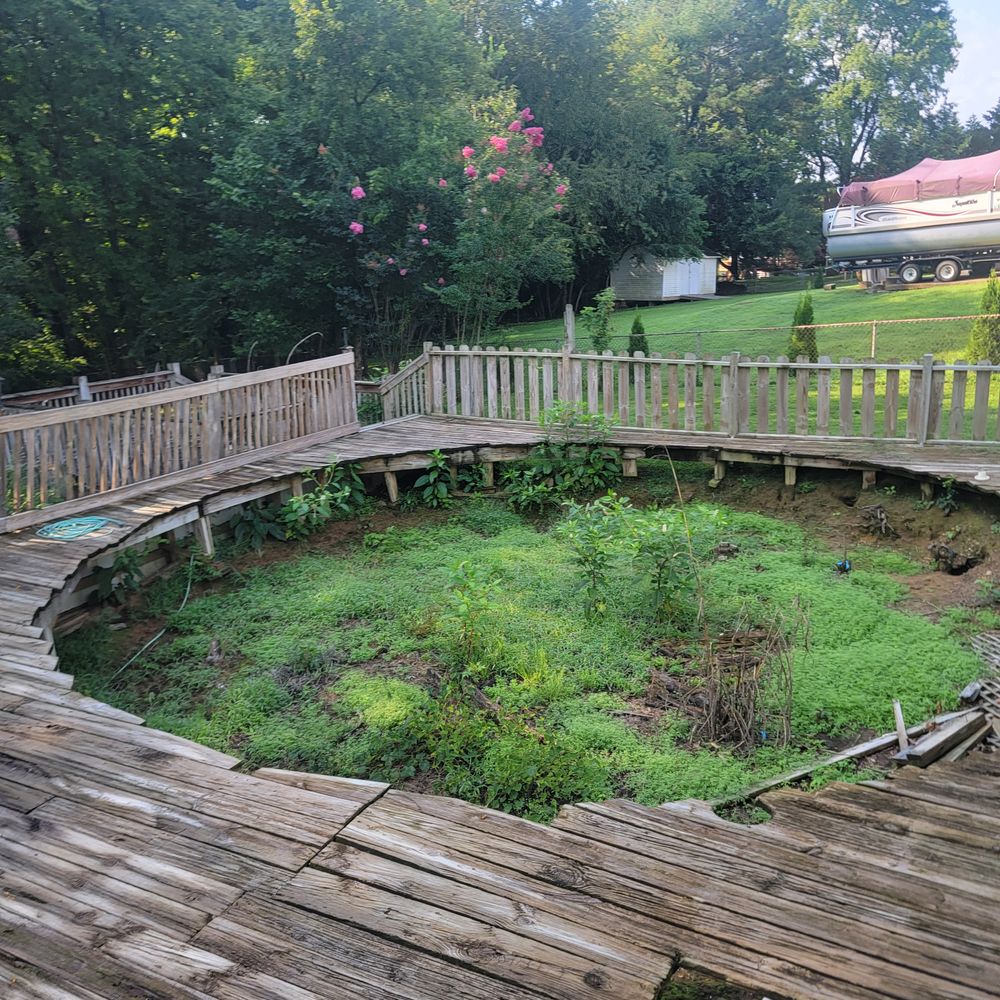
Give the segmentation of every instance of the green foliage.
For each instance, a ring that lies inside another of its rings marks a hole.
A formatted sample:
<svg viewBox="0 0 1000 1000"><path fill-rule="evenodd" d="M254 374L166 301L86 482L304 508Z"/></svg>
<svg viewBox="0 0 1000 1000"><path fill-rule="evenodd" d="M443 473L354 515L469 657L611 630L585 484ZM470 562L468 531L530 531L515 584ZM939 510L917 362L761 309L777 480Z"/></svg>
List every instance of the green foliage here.
<svg viewBox="0 0 1000 1000"><path fill-rule="evenodd" d="M978 311L983 314L973 322L967 352L970 361L988 360L993 364L1000 364L1000 280L994 267L983 291Z"/></svg>
<svg viewBox="0 0 1000 1000"><path fill-rule="evenodd" d="M231 521L234 539L238 548L248 548L260 554L268 538L285 541L286 533L279 520L281 510L272 505L267 505L260 501L254 501L243 506Z"/></svg>
<svg viewBox="0 0 1000 1000"><path fill-rule="evenodd" d="M947 516L958 510L960 505L957 494L957 486L954 478L950 477L942 480L939 491L934 501L934 505L939 509Z"/></svg>
<svg viewBox="0 0 1000 1000"><path fill-rule="evenodd" d="M609 348L616 297L614 288L608 287L595 295L594 300L594 305L588 306L581 310L580 319L591 335L591 348L594 353L602 353Z"/></svg>
<svg viewBox="0 0 1000 1000"><path fill-rule="evenodd" d="M649 344L646 334L641 314L637 308L634 316L630 331L628 346L628 352L633 355L637 352L643 352L647 357L650 352Z"/></svg>
<svg viewBox="0 0 1000 1000"><path fill-rule="evenodd" d="M556 528L557 535L569 545L583 577L583 589L587 614L603 614L607 609L606 593L611 575L622 556L623 513L631 508L629 500L610 492L607 496L586 505L569 504L566 518Z"/></svg>
<svg viewBox="0 0 1000 1000"><path fill-rule="evenodd" d="M818 351L816 340L815 327L811 325L814 321L814 317L811 294L806 292L800 298L796 308L788 348L788 357L793 360L801 356L807 357L811 362L816 362L818 358Z"/></svg>
<svg viewBox="0 0 1000 1000"><path fill-rule="evenodd" d="M889 551L858 549L850 577L834 576L832 555L817 542L817 559L804 567L800 554L809 537L793 524L707 505L688 505L686 528L677 509L632 511L620 500L616 514L591 512L597 538L578 551L562 531L538 532L501 507L502 523L493 526L485 497L432 524L370 533L358 550L337 556L298 551L290 560L241 569L240 585L193 598L178 612L184 577L179 573L155 598L170 632L119 676L112 676L130 654L129 636L98 624L59 641L59 653L83 690L143 715L154 725L241 755L250 767L269 765L402 782L419 775L437 791L547 820L562 802L625 794L651 804L673 798L724 796L816 755L820 738L891 729L891 698L901 697L907 716L917 718L954 701L955 692L979 673L979 663L949 633L974 627L969 616L945 616L941 625L896 609L904 588L883 574L900 569ZM701 636L691 609L689 568L697 564L709 635L772 620L800 600L809 621L809 642L799 636L794 651L793 745L781 751L764 745L745 755L692 744L691 718L668 712L640 729L630 725L629 704L645 695L654 668L687 683L699 666L676 653ZM579 593L592 554L604 613L589 613ZM721 562L706 557L721 538L739 546L739 555ZM655 577L663 564L680 576L657 598ZM214 640L223 650L222 664L205 662ZM603 549L604 534L618 534L618 551ZM974 624L981 628L992 612L982 611Z"/></svg>
<svg viewBox="0 0 1000 1000"><path fill-rule="evenodd" d="M305 470L302 477L312 479L315 483L315 487L299 496L292 496L282 507L278 516L279 526L288 540L301 539L318 530L332 519L354 516L366 501L363 485L355 467L344 465L332 464L320 470Z"/></svg>
<svg viewBox="0 0 1000 1000"><path fill-rule="evenodd" d="M540 415L539 422L545 434L543 442L533 448L525 466L511 466L504 470L503 479L508 501L512 508L521 513L557 504L581 493L591 493L605 489L617 482L621 474L619 452L605 444L610 432L610 425L601 415L589 413L584 405L560 403Z"/></svg>
<svg viewBox="0 0 1000 1000"><path fill-rule="evenodd" d="M495 582L483 566L464 560L453 567L448 590L448 605L447 616L457 629L460 658L460 676L472 663L482 643L481 627L483 618L490 610Z"/></svg>
<svg viewBox="0 0 1000 1000"><path fill-rule="evenodd" d="M96 594L99 601L105 601L110 598L119 604L123 604L130 593L138 591L142 582L141 563L148 550L144 547L134 547L120 549L114 556L109 567L99 567L95 572Z"/></svg>
<svg viewBox="0 0 1000 1000"><path fill-rule="evenodd" d="M425 473L418 477L414 484L414 488L421 502L428 507L437 508L448 504L451 485L451 468L447 458L440 450L433 450L430 455L430 462Z"/></svg>

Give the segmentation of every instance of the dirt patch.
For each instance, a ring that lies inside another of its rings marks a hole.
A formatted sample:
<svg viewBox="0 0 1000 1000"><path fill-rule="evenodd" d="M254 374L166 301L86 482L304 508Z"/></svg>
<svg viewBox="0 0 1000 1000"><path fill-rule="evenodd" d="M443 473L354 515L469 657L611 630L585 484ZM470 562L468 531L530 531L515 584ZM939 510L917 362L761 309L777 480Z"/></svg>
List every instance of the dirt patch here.
<svg viewBox="0 0 1000 1000"><path fill-rule="evenodd" d="M911 592L903 608L935 617L948 607L983 605L977 580L1000 580L1000 536L992 527L1000 521L1000 499L966 491L957 492L959 509L948 514L923 499L918 482L900 477L880 477L877 490L860 490L860 474L818 470L800 470L798 487L786 487L781 468L731 466L725 479L714 489L708 486L710 467L705 465L703 475L697 467L685 463L681 491L686 501L717 502L741 511L753 512L792 521L839 555L845 552L856 568L865 568L866 550L899 553L926 569L919 574L901 574L898 578ZM935 571L929 546L933 543L946 544L960 553L982 553L980 563L960 575ZM675 498L672 484L661 482L628 482L621 488L637 503L672 503ZM868 533L863 508L879 504L895 536Z"/></svg>

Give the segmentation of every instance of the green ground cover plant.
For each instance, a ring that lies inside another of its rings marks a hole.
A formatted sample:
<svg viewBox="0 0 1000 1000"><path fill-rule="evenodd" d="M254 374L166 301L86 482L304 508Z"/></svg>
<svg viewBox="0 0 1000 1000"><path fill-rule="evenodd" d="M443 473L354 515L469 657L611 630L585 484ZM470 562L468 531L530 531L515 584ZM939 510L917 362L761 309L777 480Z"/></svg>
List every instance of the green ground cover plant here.
<svg viewBox="0 0 1000 1000"><path fill-rule="evenodd" d="M254 766L268 765L407 783L546 821L565 802L625 795L650 804L683 797L720 797L816 755L828 738L844 739L892 727L891 698L901 697L908 718L925 717L976 675L977 664L955 637L962 623L948 619L939 625L896 609L904 586L886 574L913 571L909 561L882 551L857 551L851 575L836 576L833 555L791 523L711 505L688 505L686 529L674 507L635 509L622 497L589 506L622 518L627 552L605 561L593 591L569 526L583 506L562 515L555 530L541 530L498 500L480 495L429 515L426 525L373 532L344 554L310 552L306 541L286 560L241 569L224 589L192 599L182 611L173 611L186 580L181 573L149 590L144 607L166 618L168 637L119 674L132 649L102 622L60 641L60 655L84 692L144 716L150 724L234 753ZM670 703L650 710L655 678L673 678L697 694L700 637L777 619L800 607L808 632L794 636L794 684L787 746L763 737L744 751L699 739L698 710ZM739 549L735 556L717 561L712 547L723 540ZM640 543L643 532L665 526L659 547ZM702 613L690 587L691 558L696 560ZM212 646L222 650L222 663L207 661Z"/></svg>

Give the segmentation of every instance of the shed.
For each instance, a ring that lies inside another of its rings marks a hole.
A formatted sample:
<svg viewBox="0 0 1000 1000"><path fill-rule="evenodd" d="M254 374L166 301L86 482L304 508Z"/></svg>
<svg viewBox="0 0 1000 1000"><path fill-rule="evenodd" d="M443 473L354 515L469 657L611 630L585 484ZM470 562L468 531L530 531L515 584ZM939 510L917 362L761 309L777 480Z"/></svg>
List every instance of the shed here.
<svg viewBox="0 0 1000 1000"><path fill-rule="evenodd" d="M719 256L703 256L699 259L687 259L668 261L641 248L633 248L625 253L611 272L610 281L618 300L641 302L667 301L715 295Z"/></svg>

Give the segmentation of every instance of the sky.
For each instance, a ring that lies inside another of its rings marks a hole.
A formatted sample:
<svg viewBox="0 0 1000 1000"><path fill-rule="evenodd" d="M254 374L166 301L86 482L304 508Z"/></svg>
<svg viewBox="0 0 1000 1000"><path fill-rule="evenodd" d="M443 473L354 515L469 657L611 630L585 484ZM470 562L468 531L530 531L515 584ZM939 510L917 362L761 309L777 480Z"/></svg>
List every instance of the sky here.
<svg viewBox="0 0 1000 1000"><path fill-rule="evenodd" d="M957 37L961 44L956 70L947 77L946 83L950 100L955 104L959 119L963 121L974 115L981 117L1000 101L1000 23L997 0L949 0L955 20Z"/></svg>

